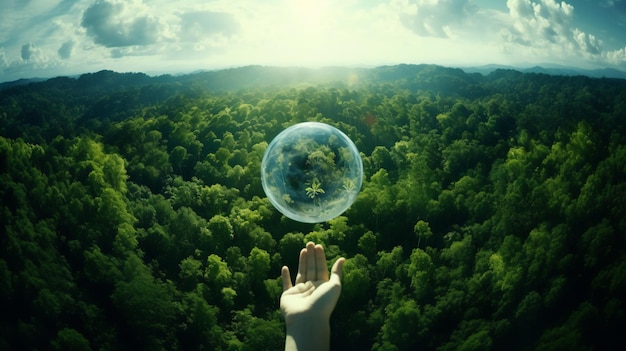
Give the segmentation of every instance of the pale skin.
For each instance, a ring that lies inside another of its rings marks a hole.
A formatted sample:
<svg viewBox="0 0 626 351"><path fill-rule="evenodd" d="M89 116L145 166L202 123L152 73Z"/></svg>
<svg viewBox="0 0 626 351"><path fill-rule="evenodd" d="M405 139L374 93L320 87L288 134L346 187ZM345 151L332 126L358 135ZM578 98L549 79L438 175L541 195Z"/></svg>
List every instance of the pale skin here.
<svg viewBox="0 0 626 351"><path fill-rule="evenodd" d="M300 252L298 272L295 279L295 285L292 284L290 272L288 266L283 266L281 272L283 291L280 301L280 308L286 322L286 335L285 350L296 350L300 351L311 350L322 351L330 349L330 328L329 324L330 316L338 300L341 290L341 280L343 265L346 258L340 258L336 260L331 269L330 275L327 267L325 253L323 247L312 242L308 242Z"/></svg>

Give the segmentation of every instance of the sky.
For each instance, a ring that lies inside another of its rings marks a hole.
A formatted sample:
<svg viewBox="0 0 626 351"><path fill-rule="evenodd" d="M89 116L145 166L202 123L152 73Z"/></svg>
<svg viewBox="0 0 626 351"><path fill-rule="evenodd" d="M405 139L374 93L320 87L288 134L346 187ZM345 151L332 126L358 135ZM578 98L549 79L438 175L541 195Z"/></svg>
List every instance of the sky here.
<svg viewBox="0 0 626 351"><path fill-rule="evenodd" d="M626 71L626 0L253 0L0 0L0 82L29 78L45 78L76 75L106 69L121 72L143 72L151 75L183 73L251 65L323 67L328 66L358 66L367 67L405 63L462 67L497 64L521 67L556 65L589 69L612 68Z"/></svg>

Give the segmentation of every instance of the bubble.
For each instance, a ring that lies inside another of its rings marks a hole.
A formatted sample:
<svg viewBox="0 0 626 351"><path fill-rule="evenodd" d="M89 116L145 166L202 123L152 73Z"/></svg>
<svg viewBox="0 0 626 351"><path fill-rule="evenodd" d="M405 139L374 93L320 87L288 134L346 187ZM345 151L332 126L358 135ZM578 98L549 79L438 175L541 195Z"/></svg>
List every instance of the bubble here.
<svg viewBox="0 0 626 351"><path fill-rule="evenodd" d="M266 195L275 208L287 217L300 222L313 223L328 221L340 215L351 206L357 196L362 184L363 172L362 160L354 143L342 132L336 128L326 124L317 122L303 122L285 129L272 140L264 154L261 167L262 184Z"/></svg>

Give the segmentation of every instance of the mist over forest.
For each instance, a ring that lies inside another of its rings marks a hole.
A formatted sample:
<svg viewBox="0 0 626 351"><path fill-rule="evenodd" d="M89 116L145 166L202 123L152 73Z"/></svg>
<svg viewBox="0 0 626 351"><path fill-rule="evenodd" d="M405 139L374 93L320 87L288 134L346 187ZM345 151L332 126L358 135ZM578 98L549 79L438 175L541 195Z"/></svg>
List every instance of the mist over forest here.
<svg viewBox="0 0 626 351"><path fill-rule="evenodd" d="M297 267L298 252L310 240L324 245L329 264L345 256L342 294L331 318L332 350L621 350L626 348L626 80L543 74L497 69L486 75L433 65L400 65L371 68L280 68L253 66L175 76L104 71L36 82L3 85L0 94L0 350L278 350L284 348L285 328L278 304L281 292L280 266ZM261 186L260 163L269 142L285 128L303 121L324 122L340 129L354 141L363 158L364 184L354 204L339 217L320 224L299 223L283 217L268 201Z"/></svg>

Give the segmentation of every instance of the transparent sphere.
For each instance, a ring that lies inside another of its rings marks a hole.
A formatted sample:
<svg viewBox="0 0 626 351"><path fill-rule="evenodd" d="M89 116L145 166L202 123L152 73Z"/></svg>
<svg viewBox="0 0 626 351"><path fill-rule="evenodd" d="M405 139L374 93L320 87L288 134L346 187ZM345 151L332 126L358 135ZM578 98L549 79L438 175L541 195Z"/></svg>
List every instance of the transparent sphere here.
<svg viewBox="0 0 626 351"><path fill-rule="evenodd" d="M361 158L355 145L343 132L327 124L315 122L305 122L289 127L276 136L269 145L262 160L261 171L263 189L273 206L287 217L300 222L313 223L328 221L340 215L351 206L361 188L363 176L363 167Z"/></svg>

